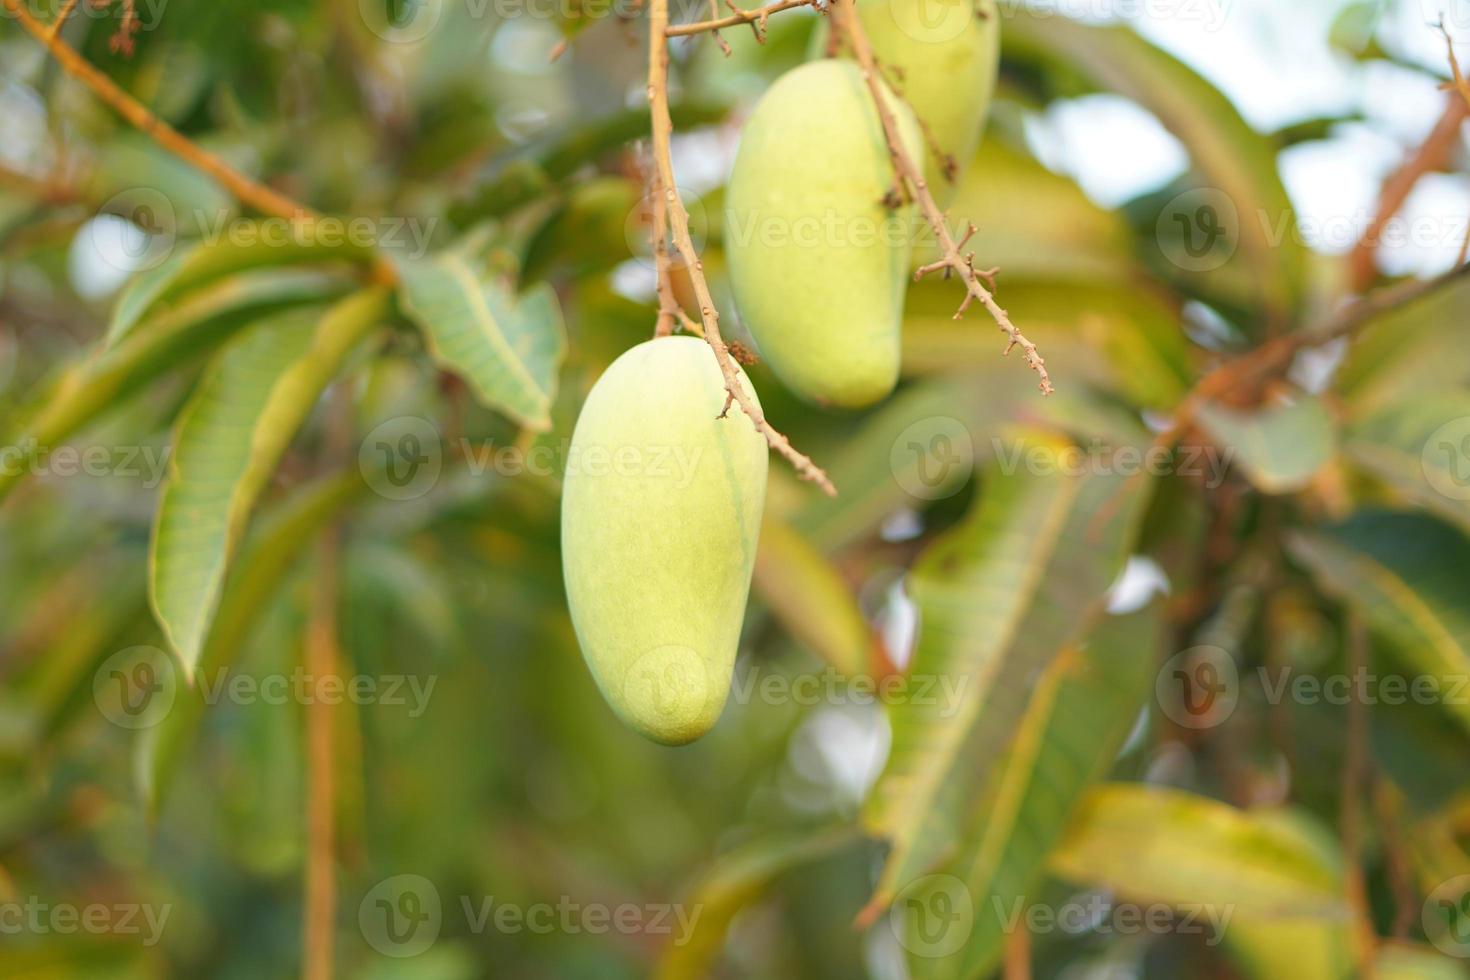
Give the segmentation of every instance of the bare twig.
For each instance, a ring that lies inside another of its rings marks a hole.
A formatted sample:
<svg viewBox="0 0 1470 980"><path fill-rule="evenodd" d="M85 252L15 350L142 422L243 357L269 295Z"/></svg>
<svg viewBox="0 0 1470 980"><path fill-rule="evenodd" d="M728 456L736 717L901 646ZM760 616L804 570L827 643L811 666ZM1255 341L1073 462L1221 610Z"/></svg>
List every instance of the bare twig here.
<svg viewBox="0 0 1470 980"><path fill-rule="evenodd" d="M218 156L203 149L159 118L68 45L50 28L38 21L26 8L25 0L0 0L4 8L20 25L49 51L66 72L76 78L132 125L152 138L165 148L215 179L242 203L261 213L294 220L315 218L316 214L304 206L240 173Z"/></svg>
<svg viewBox="0 0 1470 980"><path fill-rule="evenodd" d="M66 0L66 1L56 17L47 30L47 36L50 38L55 38L65 25L68 19L77 5L78 0Z"/></svg>
<svg viewBox="0 0 1470 980"><path fill-rule="evenodd" d="M1367 705L1361 695L1348 699L1348 736L1342 777L1340 819L1343 847L1347 897L1354 914L1355 949L1359 976L1365 980L1374 980L1377 938L1373 926L1361 861L1362 841L1362 812L1361 801L1368 762L1368 730ZM1356 679L1367 675L1367 628L1355 614L1350 614L1347 625L1347 658L1350 674Z"/></svg>
<svg viewBox="0 0 1470 980"><path fill-rule="evenodd" d="M1449 163L1458 141L1461 124L1470 116L1470 100L1451 96L1437 125L1416 152L1388 177L1382 188L1375 217L1363 233L1349 258L1350 285L1354 292L1360 292L1372 283L1376 275L1375 259L1385 228L1398 213L1423 175L1442 169Z"/></svg>
<svg viewBox="0 0 1470 980"><path fill-rule="evenodd" d="M726 1L732 11L731 15L700 22L667 26L662 30L665 37L689 36L708 31L716 32L724 28L750 24L758 41L764 41L767 19L772 14L795 8L811 6L820 9L822 5L820 0L780 0L755 9L743 10ZM721 41L722 46L728 52L728 47Z"/></svg>
<svg viewBox="0 0 1470 980"><path fill-rule="evenodd" d="M307 980L330 980L333 970L333 940L336 908L334 816L336 798L333 739L334 712L328 699L316 695L306 706L307 774L307 857L303 943L303 977ZM334 525L325 531L318 548L319 566L313 584L313 604L305 644L306 670L317 686L317 695L336 672L337 590L337 569L340 556L340 529Z"/></svg>
<svg viewBox="0 0 1470 980"><path fill-rule="evenodd" d="M1038 374L1040 391L1049 395L1053 390L1044 362L1035 345L1012 323L1006 310L997 303L991 290L982 285L981 279L994 276L993 270L980 271L975 268L973 253L961 253L963 241L957 243L947 228L943 213L930 193L922 172L903 145L895 119L886 101L879 72L867 37L853 6L854 0L832 0L831 9L835 12L870 92L882 125L890 157L901 185L905 185L935 233L941 256L938 260L922 267L915 274L915 279L939 270L958 275L968 290L954 318L958 320L973 302L977 301L988 311L1008 340L1005 353L1020 346L1028 366Z"/></svg>
<svg viewBox="0 0 1470 980"><path fill-rule="evenodd" d="M835 496L836 490L826 473L809 458L795 449L786 437L769 424L762 412L746 394L739 381L739 371L720 333L717 310L703 272L703 267L690 235L688 214L678 194L671 158L672 121L670 116L667 81L669 58L667 38L668 24L668 0L650 0L650 43L647 92L650 105L654 160L657 173L656 184L667 206L667 215L675 246L687 268L699 304L705 339L712 349L725 382L726 402L721 417L727 415L732 404L738 404L773 449L788 459L801 477L817 484L826 494Z"/></svg>
<svg viewBox="0 0 1470 980"><path fill-rule="evenodd" d="M1007 937L1004 954L1003 980L1031 980L1031 937L1029 931L1023 922L1018 922L1013 932Z"/></svg>

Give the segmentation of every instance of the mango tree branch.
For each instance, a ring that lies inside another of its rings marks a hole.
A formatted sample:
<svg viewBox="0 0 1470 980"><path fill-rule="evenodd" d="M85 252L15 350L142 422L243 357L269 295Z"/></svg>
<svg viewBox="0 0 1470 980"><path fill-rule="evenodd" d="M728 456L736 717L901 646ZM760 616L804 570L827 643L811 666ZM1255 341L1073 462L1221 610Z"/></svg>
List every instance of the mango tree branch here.
<svg viewBox="0 0 1470 980"><path fill-rule="evenodd" d="M304 206L238 172L218 156L205 150L160 119L62 40L55 31L40 22L27 11L24 0L0 0L5 10L11 14L21 26L48 50L66 72L76 78L132 125L153 139L166 149L211 176L243 204L260 213L294 220L315 218L316 214Z"/></svg>
<svg viewBox="0 0 1470 980"><path fill-rule="evenodd" d="M964 242L956 242L946 225L943 213L930 193L921 171L901 141L895 119L884 98L879 73L871 47L853 5L855 0L832 0L831 9L836 16L837 24L848 42L871 94L883 128L888 149L901 189L906 187L935 233L941 252L940 259L917 270L915 279L940 270L955 273L964 283L968 292L955 315L958 320L973 301L980 301L1009 340L1004 353L1016 347L1021 347L1028 366L1039 374L1039 389L1046 395L1054 392L1044 363L1035 345L1023 335L981 280L992 277L995 270L976 270L973 253L960 253Z"/></svg>
<svg viewBox="0 0 1470 980"><path fill-rule="evenodd" d="M732 404L738 404L773 449L786 458L802 478L815 483L829 495L835 496L836 490L824 471L808 457L796 450L785 436L772 427L739 384L738 369L720 333L716 308L703 272L703 267L690 235L688 214L678 193L671 160L672 122L669 107L668 84L668 0L651 0L647 92L650 105L654 163L656 171L655 192L662 194L675 247L686 267L699 305L705 340L711 347L725 381L726 401L721 417L727 414ZM659 275L667 275L667 269L659 269Z"/></svg>
<svg viewBox="0 0 1470 980"><path fill-rule="evenodd" d="M763 42L768 17L772 14L791 9L808 6L820 7L820 0L780 0L755 9L745 10L735 7L731 0L726 0L727 5L734 12L728 16L695 23L667 26L663 32L665 37L689 36L708 31L713 31L745 24L751 24L757 40Z"/></svg>

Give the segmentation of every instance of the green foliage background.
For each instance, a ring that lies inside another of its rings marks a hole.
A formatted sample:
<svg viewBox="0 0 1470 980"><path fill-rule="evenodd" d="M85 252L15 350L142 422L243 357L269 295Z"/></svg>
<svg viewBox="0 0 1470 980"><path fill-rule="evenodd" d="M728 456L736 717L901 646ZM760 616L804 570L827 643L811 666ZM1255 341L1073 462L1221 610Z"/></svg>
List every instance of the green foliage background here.
<svg viewBox="0 0 1470 980"><path fill-rule="evenodd" d="M762 366L750 371L772 421L832 474L841 496L825 499L776 464L736 686L747 685L708 738L677 752L648 743L617 725L584 669L565 610L558 547L558 475L580 400L607 362L653 330L641 175L642 18L510 16L446 0L423 41L372 32L369 3L221 2L147 7L131 58L111 50L117 10L78 12L62 36L198 144L326 214L373 219L382 249L304 237L274 243L219 187L116 119L7 18L0 28L5 180L0 181L0 438L8 448L0 514L0 903L169 909L159 943L122 930L7 929L0 937L0 974L24 976L278 976L300 971L307 778L304 699L201 698L219 678L289 676L302 665L324 529L339 526L339 673L414 680L425 691L334 708L338 974L356 977L975 977L999 970L1014 901L1062 911L1093 896L1174 910L1164 929L1033 929L1035 976L1353 977L1359 928L1373 930L1378 977L1458 977L1468 880L1465 679L1470 676L1470 494L1456 495L1470 410L1470 279L1454 276L1368 320L1345 345L1325 387L1286 373L1206 402L1162 473L1053 472L1043 465L1076 449L1145 452L1201 376L1279 336L1331 324L1351 295L1342 261L1266 235L1254 216L1291 220L1277 156L1349 119L1261 135L1207 81L1124 26L1094 26L1004 5L1002 84L988 134L950 213L976 222L976 256L1002 267L1001 300L1045 354L1059 393L1046 400L978 312L956 323L957 285L929 280L910 289L901 391L865 414L800 407ZM1027 150L1023 120L1058 100L1102 91L1126 96L1158 119L1190 153L1187 175L1114 211L1103 209ZM674 44L681 173L705 149L731 144L753 96L806 53L813 16L773 17L765 46L731 30L729 59L707 40ZM1368 703L1356 834L1342 821L1352 705L1270 693L1282 670L1318 680L1352 673L1353 622L1364 623L1372 674L1434 681L1440 694L1416 704ZM477 928L472 911L496 905L699 910L693 931ZM402 874L426 881L442 903L435 941L410 958L360 916ZM150 226L148 265L119 290L91 288L76 255L110 227L102 213ZM870 674L883 648L915 677L966 682L958 703L872 705L840 678ZM1224 199L1241 215L1219 261L1191 271L1170 207ZM174 701L151 725L119 725L109 672L141 658L170 679ZM1169 685L1205 662L1226 670L1229 711L1191 725ZM695 172L685 192L706 237L705 266L723 308L719 177ZM383 473L416 419L436 475L406 493ZM953 950L914 932L939 891L971 902ZM968 432L975 461L926 483L936 433ZM1357 4L1343 15L1344 57L1394 58L1363 35L1378 4ZM1168 591L1145 601L1107 600L1123 569L1152 569ZM758 691L816 676L830 694L812 705ZM1231 911L1221 944L1183 926L1199 908ZM101 475L67 475L61 446L105 452ZM1207 449L1231 462L1222 482L1199 478L1184 462ZM1345 837L1360 849L1366 899L1357 901ZM160 460L162 485L123 460Z"/></svg>

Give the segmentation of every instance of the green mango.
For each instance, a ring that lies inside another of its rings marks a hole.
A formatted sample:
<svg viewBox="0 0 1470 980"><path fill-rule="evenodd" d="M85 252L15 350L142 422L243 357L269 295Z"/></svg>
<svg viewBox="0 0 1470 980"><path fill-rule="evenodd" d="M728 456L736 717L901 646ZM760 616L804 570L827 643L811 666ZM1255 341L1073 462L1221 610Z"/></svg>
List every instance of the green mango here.
<svg viewBox="0 0 1470 980"><path fill-rule="evenodd" d="M858 14L880 67L927 131L939 153L930 151L925 167L925 179L941 208L951 203L964 170L976 154L995 90L1000 52L1000 14L995 0L858 0ZM825 17L813 37L811 55L824 56L828 35ZM952 166L952 174L946 175L946 165Z"/></svg>
<svg viewBox="0 0 1470 980"><path fill-rule="evenodd" d="M703 341L683 336L654 339L624 352L594 384L577 421L567 459L562 501L563 570L571 616L583 655L605 699L627 725L656 742L680 746L699 738L715 724L727 699L754 563L767 486L768 450L764 437L737 405L720 419L726 400L723 378L713 354ZM760 404L742 371L739 380L753 403Z"/></svg>
<svg viewBox="0 0 1470 980"><path fill-rule="evenodd" d="M802 65L781 76L758 102L742 133L727 192L723 240L736 309L770 367L793 392L814 403L852 408L867 406L885 397L894 387L899 371L902 310L917 223L913 204L890 208L896 185L879 116L856 66L846 61L826 60ZM916 160L923 158L923 140L910 110L886 93L905 146Z"/></svg>

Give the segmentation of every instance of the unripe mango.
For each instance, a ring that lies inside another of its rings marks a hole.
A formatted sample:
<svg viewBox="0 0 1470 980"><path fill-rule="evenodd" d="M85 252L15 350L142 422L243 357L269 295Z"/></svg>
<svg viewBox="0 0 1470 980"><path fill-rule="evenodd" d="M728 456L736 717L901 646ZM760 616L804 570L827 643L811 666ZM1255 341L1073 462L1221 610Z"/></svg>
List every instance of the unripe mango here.
<svg viewBox="0 0 1470 980"><path fill-rule="evenodd" d="M753 569L766 492L768 455L766 440L737 405L721 420L726 398L722 374L707 344L691 337L664 337L640 344L621 355L597 381L582 408L570 445L562 501L562 549L564 577L572 620L585 659L605 699L626 724L654 741L675 746L693 741L715 725L727 697ZM739 379L751 401L760 404L742 372Z"/></svg>
<svg viewBox="0 0 1470 980"><path fill-rule="evenodd" d="M925 178L936 201L944 208L953 198L960 176L976 153L994 93L999 61L1000 17L995 0L858 0L856 9L875 56L887 78L893 82L941 152L929 154L925 168ZM813 41L813 56L821 56L828 42L825 18ZM956 167L952 178L945 174L946 159Z"/></svg>
<svg viewBox="0 0 1470 980"><path fill-rule="evenodd" d="M856 67L847 61L827 60L798 66L778 79L760 100L744 128L728 188L724 232L730 282L738 312L773 371L797 394L819 404L862 408L889 394L898 378L902 311L917 217L911 204L895 207L897 185L876 107ZM887 93L904 145L916 161L923 159L923 142L911 112Z"/></svg>

